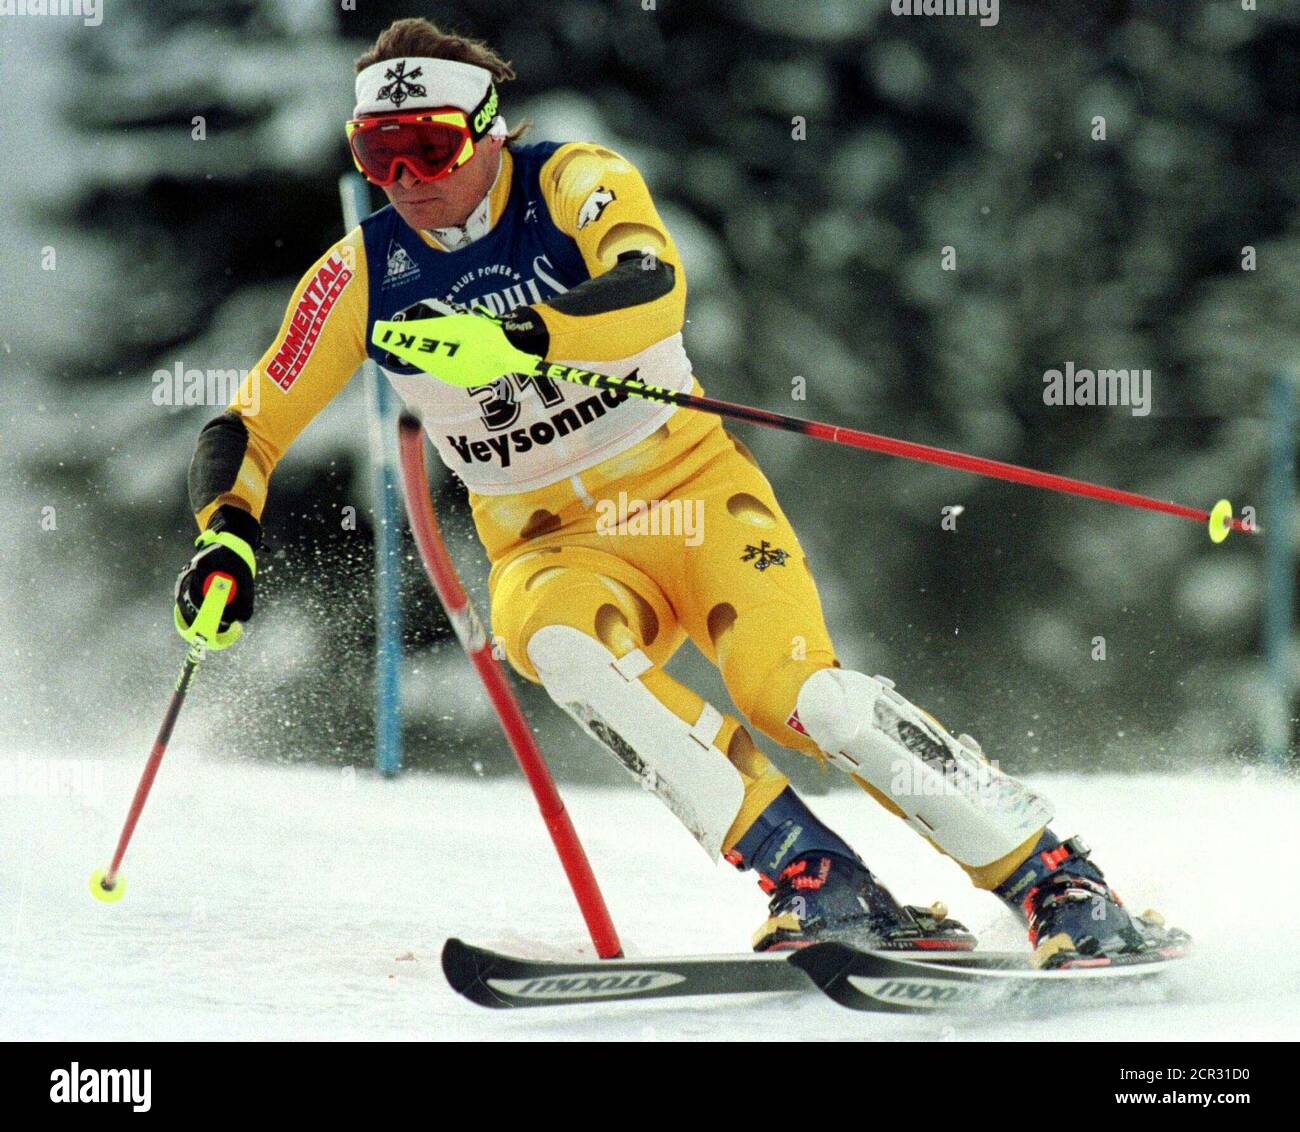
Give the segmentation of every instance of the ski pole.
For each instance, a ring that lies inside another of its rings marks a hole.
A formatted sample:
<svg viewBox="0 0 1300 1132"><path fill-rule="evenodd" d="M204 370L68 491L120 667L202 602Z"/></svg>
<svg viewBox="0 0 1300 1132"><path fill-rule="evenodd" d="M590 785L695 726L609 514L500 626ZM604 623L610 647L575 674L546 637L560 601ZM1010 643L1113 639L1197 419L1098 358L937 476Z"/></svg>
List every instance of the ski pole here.
<svg viewBox="0 0 1300 1132"><path fill-rule="evenodd" d="M121 899L125 892L125 878L120 871L121 863L152 786L191 682L211 640L216 637L223 611L232 593L233 578L223 573L214 573L200 610L193 624L193 636L166 712L130 806L126 820L108 870L95 870L90 880L90 890L97 899L111 903Z"/></svg>
<svg viewBox="0 0 1300 1132"><path fill-rule="evenodd" d="M1258 527L1233 517L1231 503L1222 499L1207 511L1004 462L806 419L644 383L631 376L617 377L538 359L531 376L540 376L690 408L852 447L951 468L1049 490L1162 513L1206 524L1212 542L1222 542L1231 530L1260 534ZM445 339L439 318L395 322L375 321L371 338L407 363L424 369L431 364L431 348L441 347L452 353L461 343Z"/></svg>
<svg viewBox="0 0 1300 1132"><path fill-rule="evenodd" d="M573 382L593 388L619 390L640 398L666 402L848 446L961 470L988 477L1170 515L1206 524L1213 542L1222 542L1231 529L1250 534L1260 534L1258 527L1233 517L1230 502L1221 499L1210 512L1031 468L875 434L842 426L837 426L703 396L673 391L628 377L614 377L556 363L539 362L536 375Z"/></svg>
<svg viewBox="0 0 1300 1132"><path fill-rule="evenodd" d="M600 959L621 957L621 943L589 861L527 721L492 650L489 637L462 584L441 535L428 490L422 427L415 417L404 412L400 420L400 459L405 500L412 530L427 573L445 609L460 642L475 667L496 710L501 727L532 790Z"/></svg>

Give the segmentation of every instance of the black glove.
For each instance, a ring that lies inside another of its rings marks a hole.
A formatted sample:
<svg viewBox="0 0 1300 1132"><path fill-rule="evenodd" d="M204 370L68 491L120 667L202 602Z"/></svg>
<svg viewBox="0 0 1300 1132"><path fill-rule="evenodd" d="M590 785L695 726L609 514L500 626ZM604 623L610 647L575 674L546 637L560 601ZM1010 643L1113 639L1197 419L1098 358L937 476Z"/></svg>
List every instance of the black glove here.
<svg viewBox="0 0 1300 1132"><path fill-rule="evenodd" d="M197 616L210 580L214 574L225 573L234 580L234 591L218 628L225 633L234 622L245 622L252 617L254 605L255 550L261 547L260 524L251 514L228 504L218 509L196 542L200 549L178 576L175 592L177 631L189 628Z"/></svg>

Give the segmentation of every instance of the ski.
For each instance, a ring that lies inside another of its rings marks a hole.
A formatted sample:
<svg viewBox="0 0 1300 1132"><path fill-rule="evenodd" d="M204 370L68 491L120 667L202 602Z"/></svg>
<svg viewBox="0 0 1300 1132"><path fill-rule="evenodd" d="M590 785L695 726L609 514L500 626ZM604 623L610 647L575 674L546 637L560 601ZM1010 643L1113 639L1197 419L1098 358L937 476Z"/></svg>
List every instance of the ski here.
<svg viewBox="0 0 1300 1132"><path fill-rule="evenodd" d="M818 988L804 971L791 963L792 951L639 958L554 960L509 955L452 938L447 940L442 953L442 970L454 990L476 1004L493 1009L673 997L810 992ZM904 956L921 961L943 958L955 963L975 956L976 952L936 953L908 949ZM978 957L985 962L1012 962L1019 957L1009 953L989 953Z"/></svg>
<svg viewBox="0 0 1300 1132"><path fill-rule="evenodd" d="M1107 960L1079 959L1069 967L1047 970L1035 968L1027 952L886 952L861 950L831 941L788 952L605 960L550 960L508 955L449 938L442 952L442 967L452 989L478 1005L496 1009L679 997L811 992L818 989L839 1004L854 1010L899 1013L950 1011L987 1004L1007 1005L1036 995L1060 1005L1073 988L1137 984L1155 978L1186 951L1181 945Z"/></svg>
<svg viewBox="0 0 1300 1132"><path fill-rule="evenodd" d="M807 976L788 962L788 954L744 954L685 957L595 960L541 960L505 955L449 937L442 952L442 969L453 989L476 1004L490 1008L529 1007L686 996L804 992L814 989Z"/></svg>
<svg viewBox="0 0 1300 1132"><path fill-rule="evenodd" d="M1034 968L1029 953L971 952L921 958L859 950L840 943L821 943L794 953L788 961L807 975L816 986L839 1004L856 1010L898 1013L926 1013L992 1005L1008 1005L1032 998L1035 1004L1077 1004L1076 991L1142 983L1163 973L1170 964L1187 953L1181 943L1148 952L1096 960L1081 958L1067 966L1053 969Z"/></svg>

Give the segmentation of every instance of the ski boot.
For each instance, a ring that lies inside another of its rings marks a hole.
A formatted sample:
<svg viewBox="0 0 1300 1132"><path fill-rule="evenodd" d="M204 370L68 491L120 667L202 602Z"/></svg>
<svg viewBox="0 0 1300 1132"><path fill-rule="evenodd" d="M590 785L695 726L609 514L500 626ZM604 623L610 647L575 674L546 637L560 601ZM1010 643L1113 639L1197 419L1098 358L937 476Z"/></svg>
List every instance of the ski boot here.
<svg viewBox="0 0 1300 1132"><path fill-rule="evenodd" d="M770 894L769 917L753 936L754 951L792 950L831 940L870 950L971 950L977 940L961 924L947 918L947 909L939 902L927 909L900 905L860 861L831 853L815 852L798 856L780 872L774 883L765 877L761 887Z"/></svg>
<svg viewBox="0 0 1300 1132"><path fill-rule="evenodd" d="M1106 881L1100 869L1089 860L1090 850L1077 836L1062 843L1046 830L1031 856L995 891L1028 926L1034 965L1041 968L1105 964L1154 952L1171 958L1185 950L1191 939L1185 932L1166 927L1162 915L1151 910L1138 917L1130 914Z"/></svg>

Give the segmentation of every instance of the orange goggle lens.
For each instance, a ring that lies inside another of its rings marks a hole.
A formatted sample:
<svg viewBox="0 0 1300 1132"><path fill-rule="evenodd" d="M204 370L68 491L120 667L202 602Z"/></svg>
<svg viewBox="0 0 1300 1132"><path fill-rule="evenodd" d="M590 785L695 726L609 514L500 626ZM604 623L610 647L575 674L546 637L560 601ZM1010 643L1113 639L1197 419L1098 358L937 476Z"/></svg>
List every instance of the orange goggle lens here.
<svg viewBox="0 0 1300 1132"><path fill-rule="evenodd" d="M436 180L446 176L470 159L474 152L474 142L465 113L458 110L444 112L390 115L349 121L346 127L350 148L357 168L369 181L380 186L392 185L401 174L402 166L408 167L420 180Z"/></svg>

